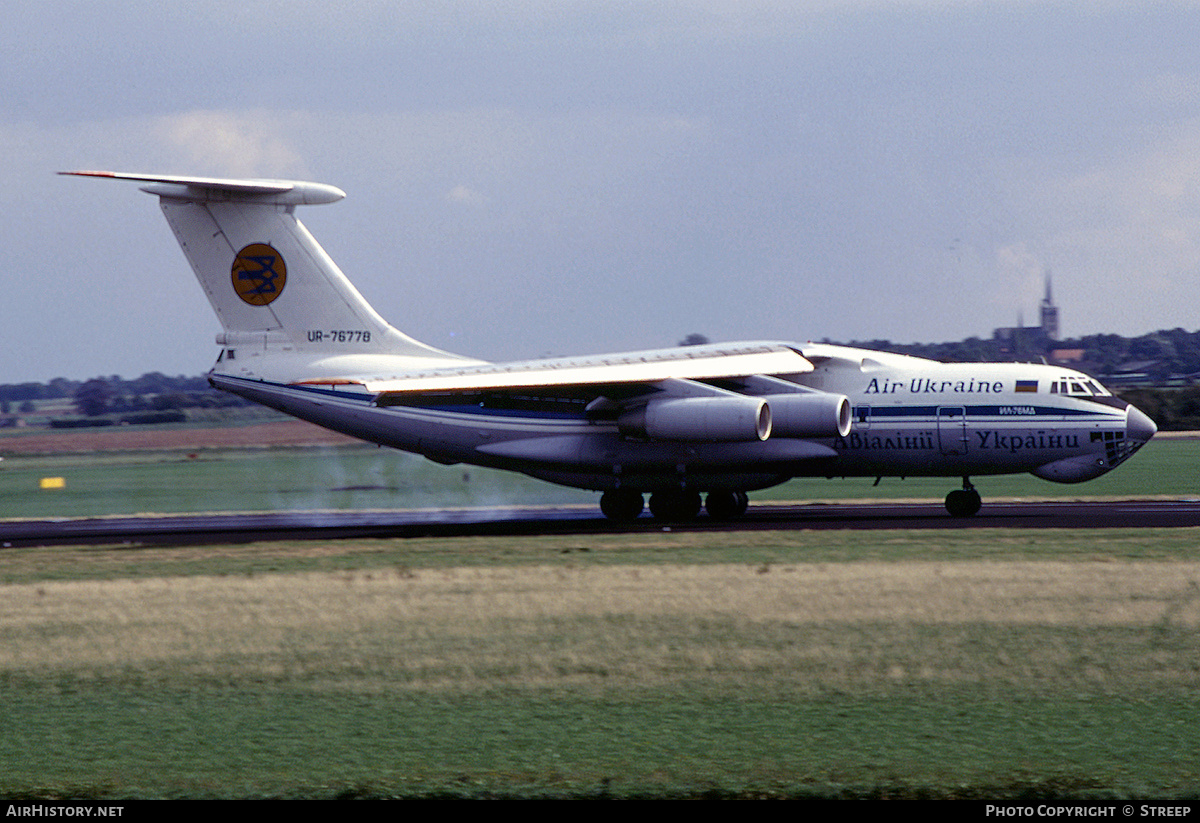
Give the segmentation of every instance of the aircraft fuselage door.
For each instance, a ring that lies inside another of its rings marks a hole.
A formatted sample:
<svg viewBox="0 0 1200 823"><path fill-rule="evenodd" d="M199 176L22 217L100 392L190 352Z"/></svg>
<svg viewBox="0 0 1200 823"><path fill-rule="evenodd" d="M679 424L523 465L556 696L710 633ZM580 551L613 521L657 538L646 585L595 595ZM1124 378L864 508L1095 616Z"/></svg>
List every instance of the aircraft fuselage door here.
<svg viewBox="0 0 1200 823"><path fill-rule="evenodd" d="M937 407L938 442L940 450L943 455L967 455L969 441L966 422L965 407L961 406Z"/></svg>

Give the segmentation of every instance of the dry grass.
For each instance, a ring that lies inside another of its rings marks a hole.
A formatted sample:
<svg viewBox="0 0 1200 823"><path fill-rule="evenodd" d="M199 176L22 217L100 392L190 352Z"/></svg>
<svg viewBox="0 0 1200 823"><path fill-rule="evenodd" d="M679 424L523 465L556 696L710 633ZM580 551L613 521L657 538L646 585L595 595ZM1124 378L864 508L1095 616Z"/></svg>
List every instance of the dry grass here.
<svg viewBox="0 0 1200 823"><path fill-rule="evenodd" d="M135 678L143 682L287 682L313 688L463 690L505 687L639 688L681 684L797 693L860 692L943 684L1128 695L1197 685L1200 562L1018 562L942 562L655 566L527 566L149 578L12 584L0 587L0 669L11 674Z"/></svg>
<svg viewBox="0 0 1200 823"><path fill-rule="evenodd" d="M182 428L146 426L121 426L64 430L12 430L0 434L0 453L16 455L83 454L96 452L186 449L221 449L360 444L359 440L298 420L249 423L248 425L211 428Z"/></svg>

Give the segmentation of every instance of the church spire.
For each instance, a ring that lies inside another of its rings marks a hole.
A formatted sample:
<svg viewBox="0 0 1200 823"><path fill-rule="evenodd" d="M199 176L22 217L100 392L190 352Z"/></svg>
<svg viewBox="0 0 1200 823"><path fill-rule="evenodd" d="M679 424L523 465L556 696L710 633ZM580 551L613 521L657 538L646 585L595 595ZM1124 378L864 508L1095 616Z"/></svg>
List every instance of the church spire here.
<svg viewBox="0 0 1200 823"><path fill-rule="evenodd" d="M1048 269L1045 274L1045 296L1041 302L1040 313L1042 331L1047 340L1055 341L1059 340L1059 309L1053 304L1051 284L1051 274Z"/></svg>

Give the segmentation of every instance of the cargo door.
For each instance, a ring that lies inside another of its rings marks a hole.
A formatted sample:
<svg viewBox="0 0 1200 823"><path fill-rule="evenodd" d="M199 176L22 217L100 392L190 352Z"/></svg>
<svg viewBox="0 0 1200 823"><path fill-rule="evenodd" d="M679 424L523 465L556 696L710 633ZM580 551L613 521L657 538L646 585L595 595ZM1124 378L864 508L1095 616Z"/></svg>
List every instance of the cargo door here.
<svg viewBox="0 0 1200 823"><path fill-rule="evenodd" d="M968 448L968 437L965 407L961 406L947 406L937 408L937 423L939 447L942 454L947 456L966 455Z"/></svg>

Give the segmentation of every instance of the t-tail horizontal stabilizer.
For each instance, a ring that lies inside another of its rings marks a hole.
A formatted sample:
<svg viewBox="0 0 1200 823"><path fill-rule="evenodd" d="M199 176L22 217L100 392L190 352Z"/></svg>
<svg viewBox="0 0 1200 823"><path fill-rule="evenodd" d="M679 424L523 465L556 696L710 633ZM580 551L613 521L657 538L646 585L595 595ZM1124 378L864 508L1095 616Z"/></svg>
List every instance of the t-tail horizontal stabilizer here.
<svg viewBox="0 0 1200 823"><path fill-rule="evenodd" d="M266 179L227 179L187 176L149 175L98 171L72 171L58 173L65 175L148 182L156 185L143 187L143 191L164 196L185 198L204 201L223 201L237 199L249 202L285 205L316 205L336 202L346 196L342 190L330 185L310 182Z"/></svg>

